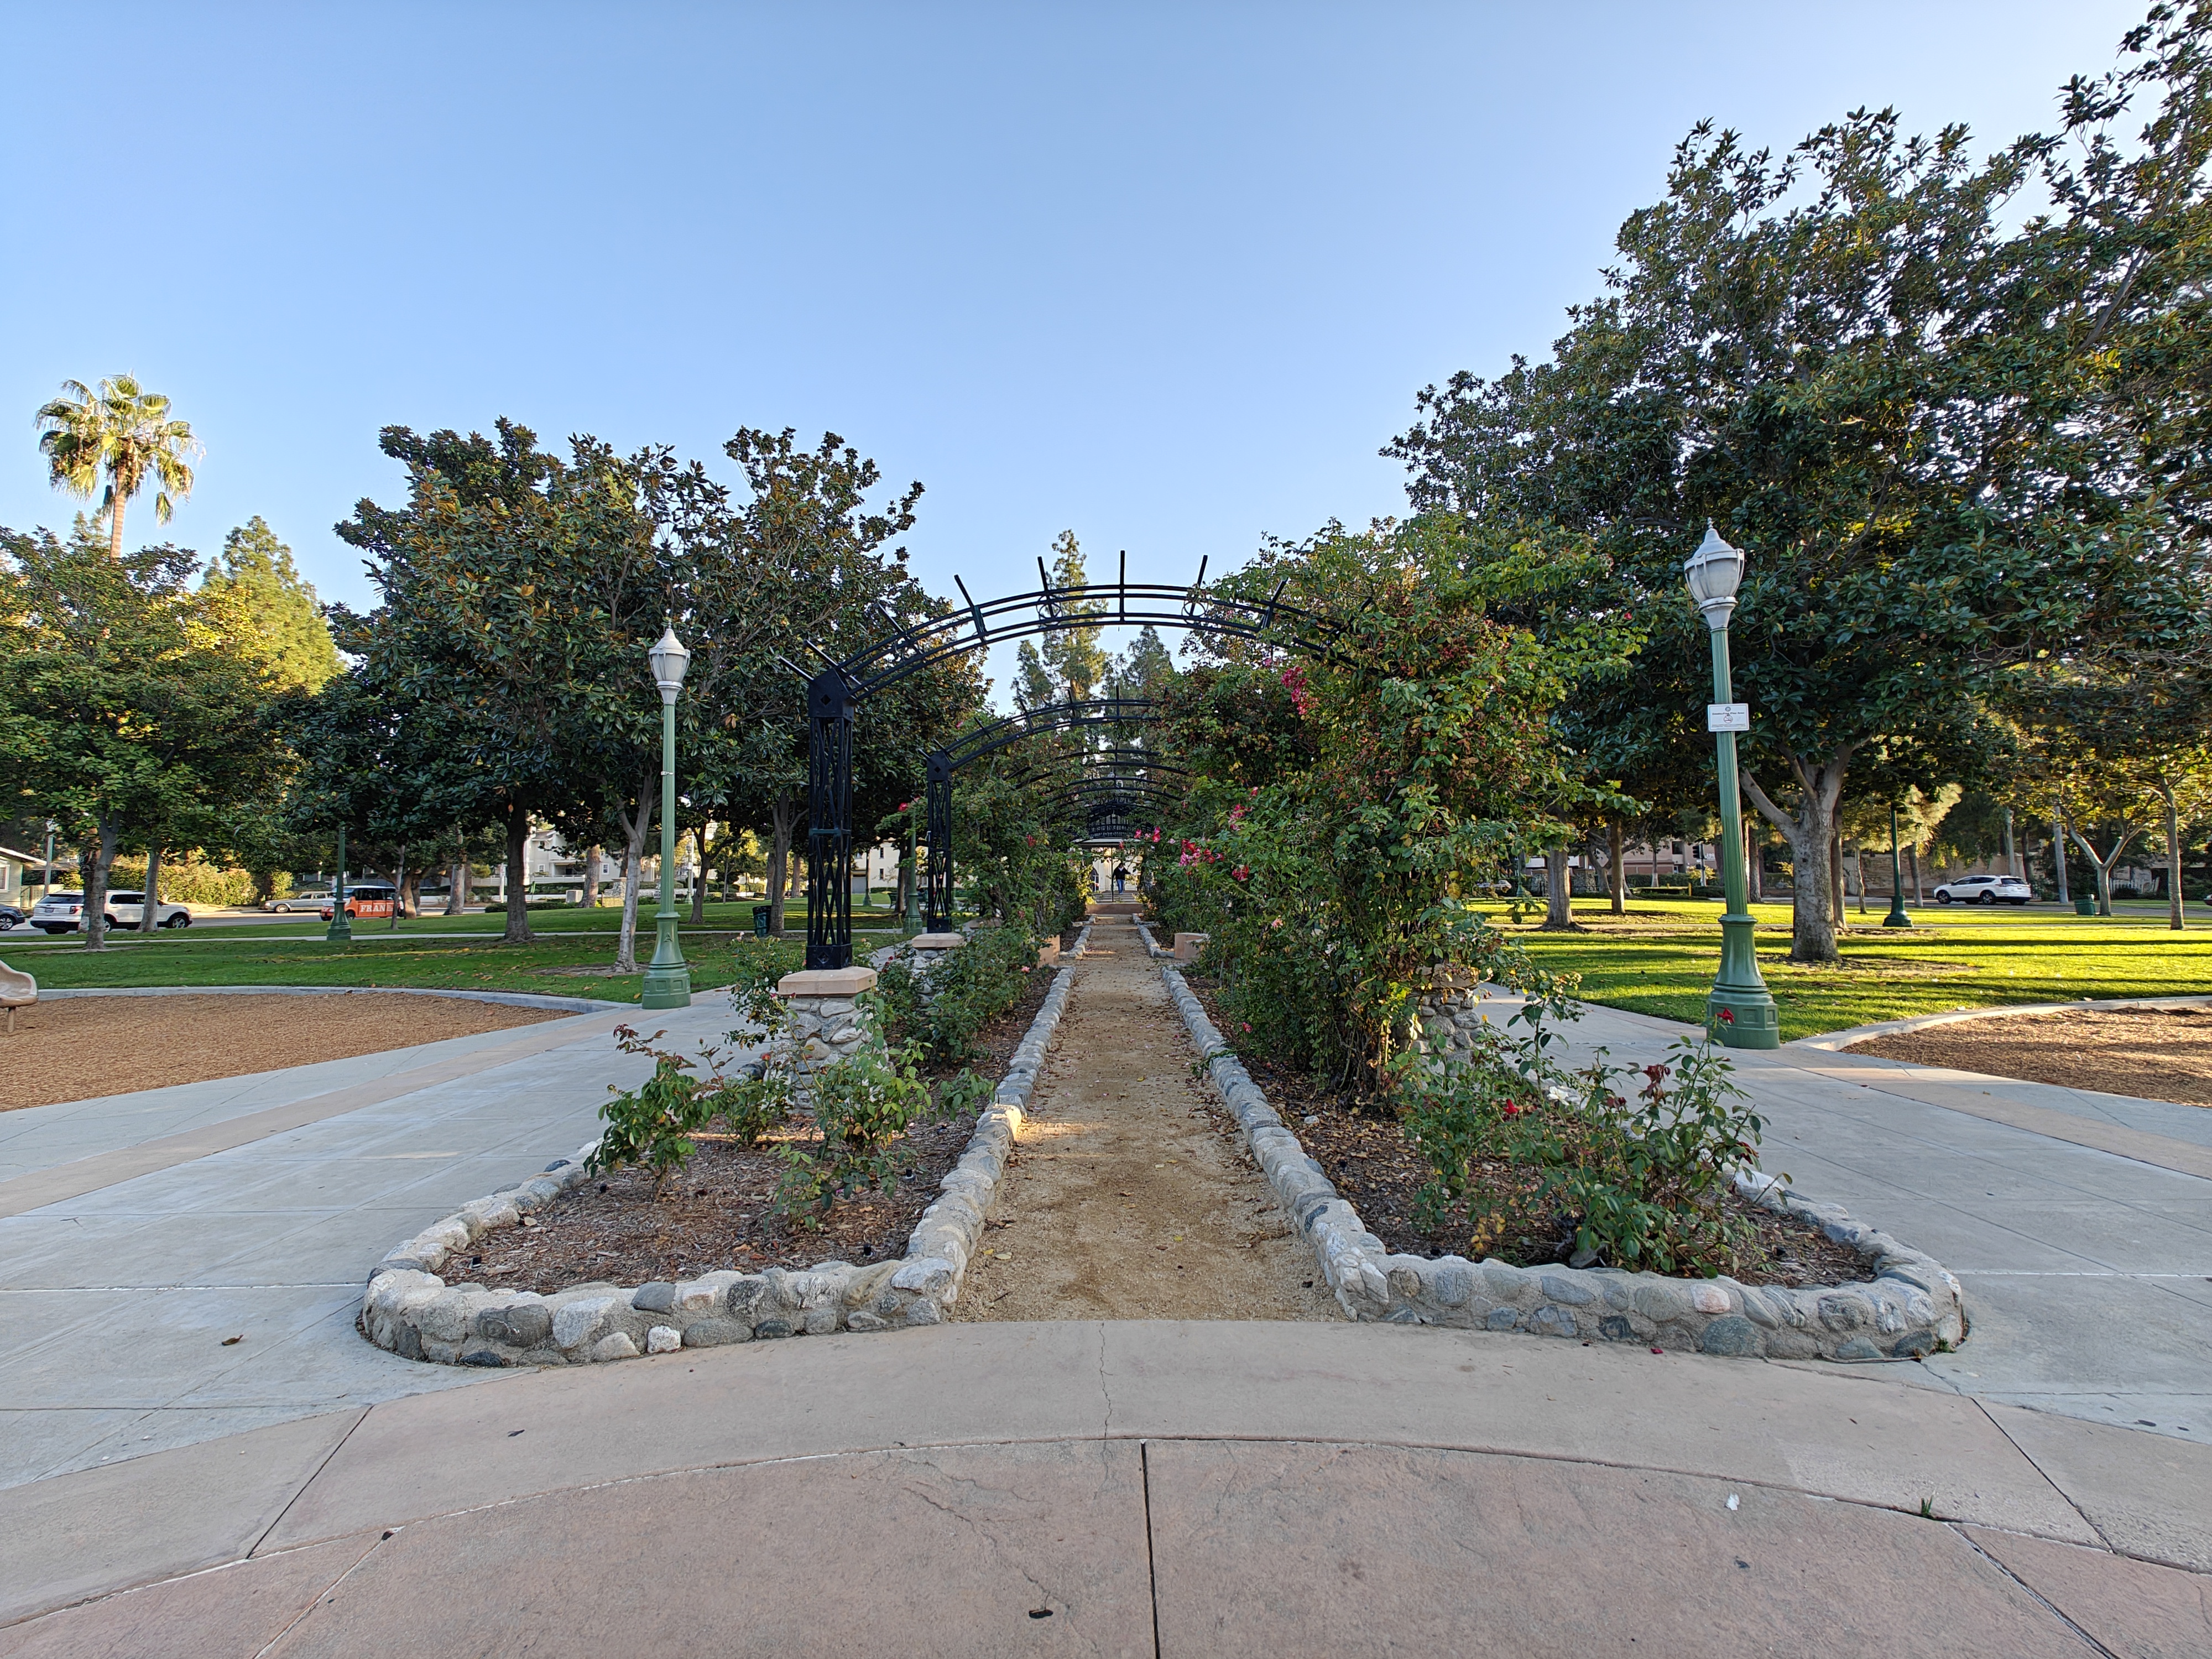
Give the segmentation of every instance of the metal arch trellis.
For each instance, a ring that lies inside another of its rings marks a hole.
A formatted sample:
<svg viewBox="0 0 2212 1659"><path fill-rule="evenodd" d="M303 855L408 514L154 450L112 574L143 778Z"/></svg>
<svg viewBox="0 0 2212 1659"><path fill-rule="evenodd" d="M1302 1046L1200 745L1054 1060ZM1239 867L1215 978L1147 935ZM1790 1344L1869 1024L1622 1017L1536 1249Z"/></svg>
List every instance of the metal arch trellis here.
<svg viewBox="0 0 2212 1659"><path fill-rule="evenodd" d="M954 773L964 766L1030 736L1092 726L1144 724L1158 720L1158 704L1152 699L1115 698L1075 701L1025 710L975 730L927 757L925 842L928 854L923 890L926 927L933 933L950 926L951 907L951 801ZM1127 751L1113 750L1083 757L1085 766L1102 761L1127 765L1133 758ZM1024 781L1039 770L1033 767L1017 781ZM1187 775L1185 769L1176 766L1173 771Z"/></svg>
<svg viewBox="0 0 2212 1659"><path fill-rule="evenodd" d="M1041 588L978 604L956 575L963 605L921 623L897 627L856 653L829 664L809 681L808 713L810 741L807 969L840 969L852 963L850 883L853 724L856 705L874 692L937 663L999 641L1082 628L1151 625L1278 645L1308 655L1330 656L1338 626L1316 612L1282 602L1286 576L1265 600L1206 591L1205 559L1190 586L1128 582L1125 552L1115 582L1055 587L1040 558ZM929 757L927 777L931 793L931 927L950 921L949 858L951 754L941 750ZM937 813L941 773L944 814L941 841ZM1082 724L1118 723L1101 716Z"/></svg>

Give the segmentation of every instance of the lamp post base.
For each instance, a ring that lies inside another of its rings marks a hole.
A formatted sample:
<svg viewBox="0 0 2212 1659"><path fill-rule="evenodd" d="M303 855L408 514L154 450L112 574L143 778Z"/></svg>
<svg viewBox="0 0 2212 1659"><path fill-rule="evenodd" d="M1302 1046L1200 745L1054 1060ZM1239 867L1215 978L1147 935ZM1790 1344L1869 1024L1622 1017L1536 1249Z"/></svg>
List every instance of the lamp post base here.
<svg viewBox="0 0 2212 1659"><path fill-rule="evenodd" d="M342 916L332 921L326 929L326 941L336 942L349 942L353 934L349 921Z"/></svg>
<svg viewBox="0 0 2212 1659"><path fill-rule="evenodd" d="M1893 901L1892 908L1881 924L1884 928L1911 928L1915 925L1903 907L1901 899Z"/></svg>
<svg viewBox="0 0 2212 1659"><path fill-rule="evenodd" d="M1720 972L1708 999L1706 1023L1709 1034L1729 1048L1771 1050L1780 1047L1778 1009L1759 973L1753 941L1754 919L1747 913L1732 913L1722 918L1723 946Z"/></svg>
<svg viewBox="0 0 2212 1659"><path fill-rule="evenodd" d="M691 1004L691 991L688 965L679 965L671 969L649 966L645 973L640 1005L642 1008L656 1010L687 1007Z"/></svg>
<svg viewBox="0 0 2212 1659"><path fill-rule="evenodd" d="M644 973L640 1005L644 1009L660 1010L690 1006L692 999L688 966L682 956L677 936L678 917L665 908L656 918L657 939L655 953Z"/></svg>

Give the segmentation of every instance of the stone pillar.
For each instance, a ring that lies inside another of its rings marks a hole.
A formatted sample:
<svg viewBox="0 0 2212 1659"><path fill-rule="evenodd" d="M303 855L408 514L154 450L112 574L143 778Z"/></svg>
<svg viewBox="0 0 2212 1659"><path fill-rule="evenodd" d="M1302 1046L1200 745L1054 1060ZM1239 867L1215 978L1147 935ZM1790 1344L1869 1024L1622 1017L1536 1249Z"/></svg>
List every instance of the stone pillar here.
<svg viewBox="0 0 2212 1659"><path fill-rule="evenodd" d="M865 1043L881 1048L884 1036L854 999L875 988L878 976L875 969L862 966L840 969L803 970L787 975L778 982L777 995L787 1001L792 1016L788 1039L793 1053L793 1071L800 1079L859 1051Z"/></svg>

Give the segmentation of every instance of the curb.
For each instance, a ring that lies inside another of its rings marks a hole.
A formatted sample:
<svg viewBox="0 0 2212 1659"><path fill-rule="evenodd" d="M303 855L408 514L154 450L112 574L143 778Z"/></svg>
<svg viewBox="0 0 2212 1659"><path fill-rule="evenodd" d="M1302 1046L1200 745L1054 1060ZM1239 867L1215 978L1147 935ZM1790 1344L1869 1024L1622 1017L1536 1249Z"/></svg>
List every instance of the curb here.
<svg viewBox="0 0 2212 1659"><path fill-rule="evenodd" d="M599 1138L534 1176L465 1206L389 1252L368 1276L358 1325L368 1340L404 1358L437 1363L492 1367L586 1364L754 1340L937 1324L956 1302L1030 1097L1072 992L1073 965L1060 969L957 1164L940 1181L940 1196L921 1214L902 1259L860 1267L831 1260L799 1272L773 1267L755 1274L721 1269L691 1279L630 1287L588 1283L546 1295L448 1283L439 1274L450 1257L491 1230L513 1225L590 1179L584 1166ZM1075 949L1088 941L1087 922Z"/></svg>
<svg viewBox="0 0 2212 1659"><path fill-rule="evenodd" d="M1851 1044L1884 1036L1905 1034L1939 1026L1966 1022L2084 1011L2199 1007L2212 1006L2212 995L2183 994L2156 997L2122 999L2085 999L2068 1001L2002 1006L1947 1012L1863 1025L1793 1040L1782 1047L1836 1052L1848 1049Z"/></svg>
<svg viewBox="0 0 2212 1659"><path fill-rule="evenodd" d="M40 1001L94 997L155 997L184 995L411 995L471 1000L547 1009L578 1013L592 1013L636 1008L635 1004L533 994L405 987L345 987L226 985L201 987L105 988L41 989Z"/></svg>
<svg viewBox="0 0 2212 1659"><path fill-rule="evenodd" d="M1603 1268L1520 1268L1498 1261L1394 1254L1371 1232L1266 1100L1176 969L1161 969L1217 1089L1297 1231L1311 1241L1331 1291L1352 1320L1521 1332L1594 1340L1639 1341L1728 1357L1850 1360L1906 1359L1964 1341L1968 1324L1959 1281L1932 1258L1850 1218L1840 1206L1814 1204L1754 1170L1737 1172L1737 1189L1764 1206L1817 1225L1829 1239L1851 1246L1876 1269L1872 1283L1798 1288L1747 1286L1725 1277L1695 1280ZM1155 956L1163 954L1146 931L1145 942Z"/></svg>

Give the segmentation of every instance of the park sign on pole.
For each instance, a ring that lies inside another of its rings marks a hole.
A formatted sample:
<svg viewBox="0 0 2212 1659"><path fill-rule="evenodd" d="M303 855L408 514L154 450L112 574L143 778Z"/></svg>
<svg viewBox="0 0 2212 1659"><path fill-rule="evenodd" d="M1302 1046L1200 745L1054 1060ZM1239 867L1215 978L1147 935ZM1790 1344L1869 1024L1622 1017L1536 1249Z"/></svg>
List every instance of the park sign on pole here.
<svg viewBox="0 0 2212 1659"><path fill-rule="evenodd" d="M1707 704L1707 727L1709 733L1732 732L1747 732L1750 728L1750 708L1747 702L1725 702Z"/></svg>

